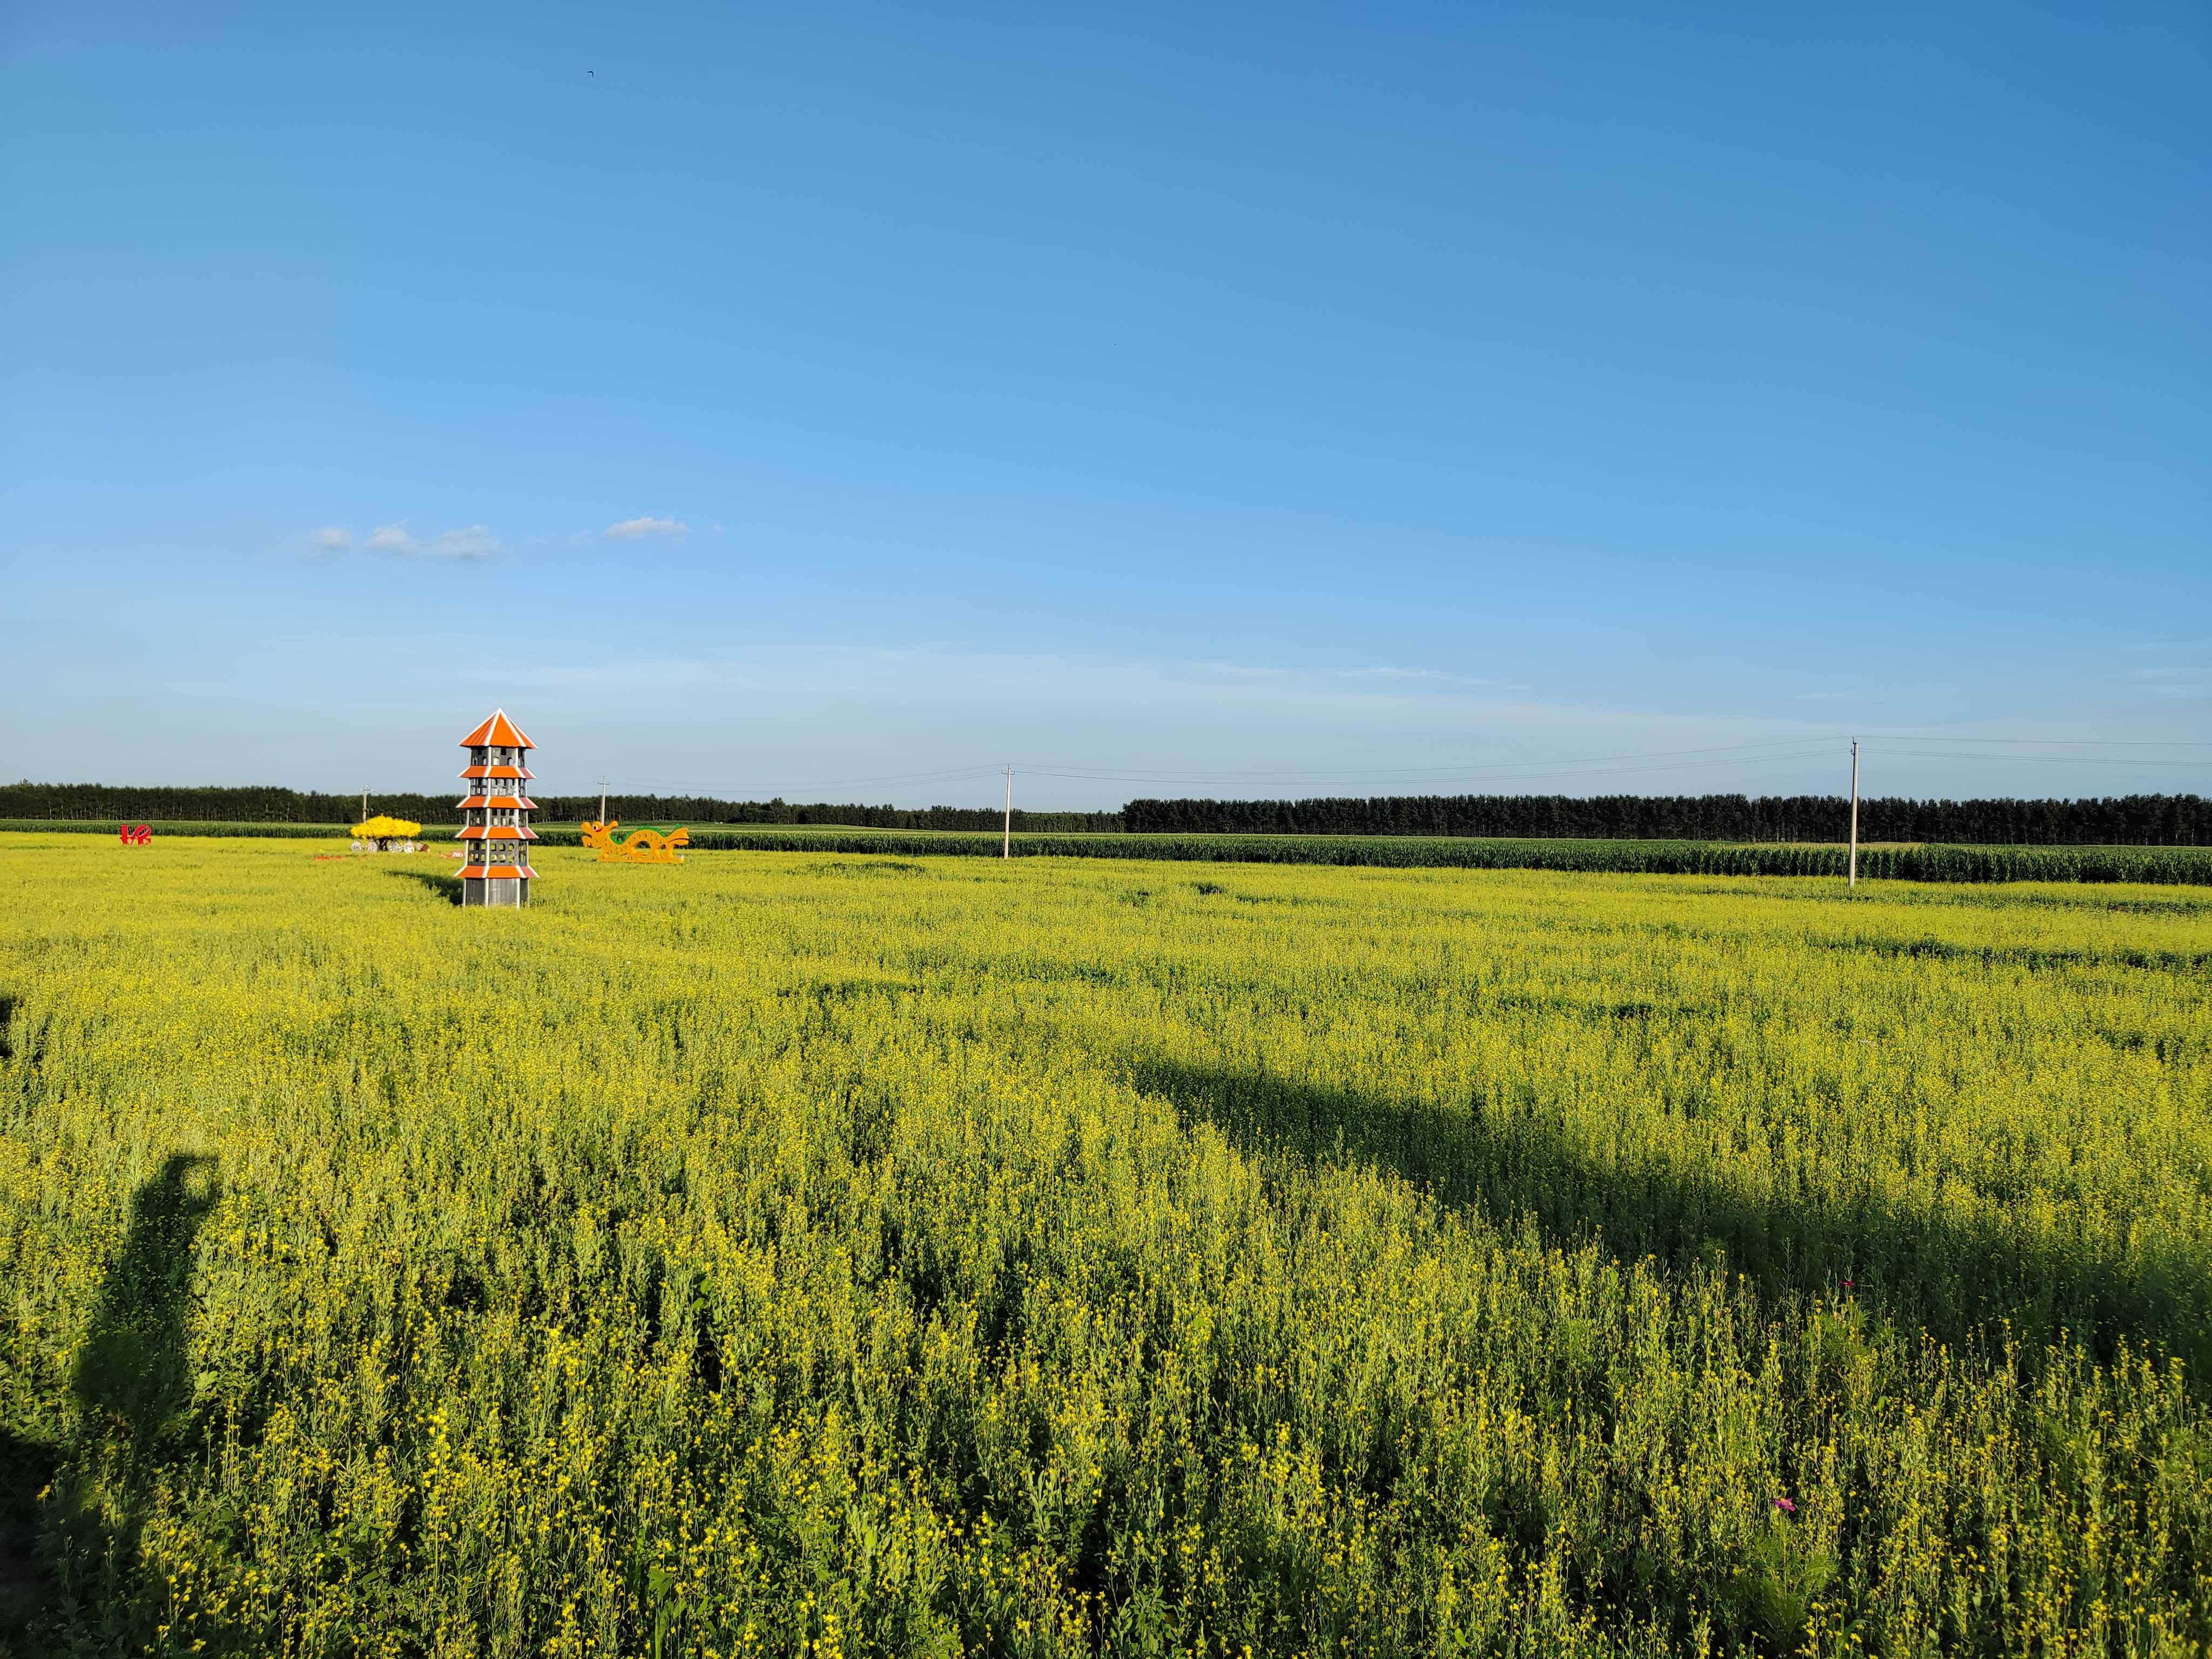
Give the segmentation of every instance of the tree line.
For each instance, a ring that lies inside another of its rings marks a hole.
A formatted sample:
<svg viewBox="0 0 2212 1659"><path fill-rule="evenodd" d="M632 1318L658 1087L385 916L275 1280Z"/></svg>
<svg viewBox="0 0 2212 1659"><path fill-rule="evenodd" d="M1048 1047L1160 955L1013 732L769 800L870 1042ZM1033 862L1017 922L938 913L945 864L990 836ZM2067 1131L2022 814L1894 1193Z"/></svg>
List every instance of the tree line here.
<svg viewBox="0 0 2212 1659"><path fill-rule="evenodd" d="M1297 800L1135 799L1121 814L1126 830L1144 833L1325 834L1804 842L1839 842L1850 834L1850 803L1845 796L1474 795L1314 799ZM2191 846L2212 844L2212 804L2196 795L2134 795L2075 799L1863 798L1858 805L1861 841L2005 845L2079 844Z"/></svg>
<svg viewBox="0 0 2212 1659"><path fill-rule="evenodd" d="M33 783L27 780L0 787L0 818L351 824L362 818L362 795L300 791L273 786L147 787ZM901 830L996 830L1003 826L1002 809L939 806L902 808L885 805L733 801L714 798L609 793L605 801L609 816L625 823L699 823L820 824ZM368 811L427 824L455 823L459 786L434 794L370 793ZM1014 810L1013 829L1035 833L1072 833L1120 830L1122 818L1115 812L1030 811ZM573 823L598 818L601 798L532 794L541 822Z"/></svg>
<svg viewBox="0 0 2212 1659"><path fill-rule="evenodd" d="M1031 834L1113 833L1373 835L1832 843L1848 836L1850 805L1845 796L1692 796L1457 795L1262 800L1135 799L1119 812L1013 811L1013 829ZM2212 804L2196 795L2133 795L2073 799L1866 798L1859 803L1862 841L1995 845L2212 846ZM270 787L144 787L31 783L0 785L0 818L348 824L361 817L362 797ZM627 823L836 825L891 830L997 830L1003 821L1000 808L728 800L710 797L610 794L608 815ZM370 795L369 811L429 824L454 823L455 793ZM598 817L599 796L536 796L541 822L573 823Z"/></svg>

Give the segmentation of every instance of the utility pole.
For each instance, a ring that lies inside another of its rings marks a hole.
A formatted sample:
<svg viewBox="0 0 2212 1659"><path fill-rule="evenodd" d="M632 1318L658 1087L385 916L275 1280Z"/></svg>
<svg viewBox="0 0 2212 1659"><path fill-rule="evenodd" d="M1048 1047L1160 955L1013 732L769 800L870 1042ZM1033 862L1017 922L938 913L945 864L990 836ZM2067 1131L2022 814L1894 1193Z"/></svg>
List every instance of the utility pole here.
<svg viewBox="0 0 2212 1659"><path fill-rule="evenodd" d="M362 821L366 822L368 817L368 790L365 786L362 791Z"/></svg>
<svg viewBox="0 0 2212 1659"><path fill-rule="evenodd" d="M599 781L600 792L599 823L604 826L606 822L606 787L608 781L604 775Z"/></svg>
<svg viewBox="0 0 2212 1659"><path fill-rule="evenodd" d="M1011 860L1011 799L1013 769L1009 763L1005 769L1006 781L1006 799L1004 838L1002 843L1002 859Z"/></svg>
<svg viewBox="0 0 2212 1659"><path fill-rule="evenodd" d="M1854 738L1851 743L1851 794L1848 887L1855 890L1858 836L1858 740Z"/></svg>

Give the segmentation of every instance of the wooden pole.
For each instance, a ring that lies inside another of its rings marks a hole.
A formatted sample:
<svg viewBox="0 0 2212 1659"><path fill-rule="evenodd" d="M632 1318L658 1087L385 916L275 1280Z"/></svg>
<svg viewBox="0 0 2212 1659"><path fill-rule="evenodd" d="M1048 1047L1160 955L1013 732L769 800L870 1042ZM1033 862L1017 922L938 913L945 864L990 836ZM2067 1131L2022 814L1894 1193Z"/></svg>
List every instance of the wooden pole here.
<svg viewBox="0 0 2212 1659"><path fill-rule="evenodd" d="M1006 769L1006 799L1004 828L1004 836L1002 842L1002 859L1011 860L1011 794L1013 769L1010 764Z"/></svg>
<svg viewBox="0 0 2212 1659"><path fill-rule="evenodd" d="M1858 742L1855 738L1851 744L1851 795L1848 888L1855 889L1856 884L1858 836Z"/></svg>

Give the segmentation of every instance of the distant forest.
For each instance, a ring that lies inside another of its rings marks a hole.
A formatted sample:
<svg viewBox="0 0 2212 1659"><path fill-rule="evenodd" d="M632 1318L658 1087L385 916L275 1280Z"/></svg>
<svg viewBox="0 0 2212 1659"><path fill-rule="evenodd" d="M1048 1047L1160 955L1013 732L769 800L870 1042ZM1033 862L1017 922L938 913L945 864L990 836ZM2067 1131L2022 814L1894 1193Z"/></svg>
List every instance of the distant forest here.
<svg viewBox="0 0 2212 1659"><path fill-rule="evenodd" d="M1316 799L1298 800L1133 799L1121 812L1013 811L1013 829L1030 833L1112 832L1370 835L1831 842L1847 837L1850 806L1845 797L1490 795ZM2212 804L2196 795L2136 795L2104 799L1923 800L1884 796L1860 801L1862 841L1998 845L2212 846ZM269 787L185 787L34 784L0 785L0 818L351 823L360 816L361 797ZM608 812L624 823L841 825L896 830L989 830L1001 827L1000 809L733 801L707 797L609 795ZM434 825L454 823L454 792L431 795L370 794L370 811ZM574 823L598 815L598 796L536 796L541 822Z"/></svg>
<svg viewBox="0 0 2212 1659"><path fill-rule="evenodd" d="M1120 817L1130 832L1371 835L1832 842L1848 838L1850 811L1847 796L1488 795L1316 799L1294 801L1182 799L1132 799ZM1862 841L2009 845L2086 844L2188 846L2212 844L2212 804L2195 795L2139 795L2105 799L1923 800L1893 797L1861 799L1858 830Z"/></svg>
<svg viewBox="0 0 2212 1659"><path fill-rule="evenodd" d="M320 793L274 787L135 787L93 784L40 784L26 781L0 787L0 818L269 823L351 824L362 817L361 794ZM825 824L888 829L965 830L999 830L1004 821L1001 809L934 806L917 809L854 804L732 801L704 798L608 794L608 814L624 824L686 823ZM433 795L370 793L368 811L427 824L456 823L459 787ZM1014 810L1013 829L1036 833L1119 831L1124 825L1115 812L1029 811ZM532 794L541 823L575 823L597 818L601 798Z"/></svg>

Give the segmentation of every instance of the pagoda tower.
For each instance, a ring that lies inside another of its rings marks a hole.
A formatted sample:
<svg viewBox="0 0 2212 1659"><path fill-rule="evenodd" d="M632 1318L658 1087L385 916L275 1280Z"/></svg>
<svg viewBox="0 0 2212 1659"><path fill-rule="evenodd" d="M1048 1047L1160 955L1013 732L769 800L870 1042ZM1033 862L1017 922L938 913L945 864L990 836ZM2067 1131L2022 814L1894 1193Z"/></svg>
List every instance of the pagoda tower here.
<svg viewBox="0 0 2212 1659"><path fill-rule="evenodd" d="M527 861L527 844L537 838L528 822L535 806L524 793L524 783L533 776L525 763L532 744L501 710L497 710L461 741L470 763L459 776L468 781L470 794L458 804L464 824L456 837L469 844L467 860L461 872L463 905L524 906L535 872Z"/></svg>

